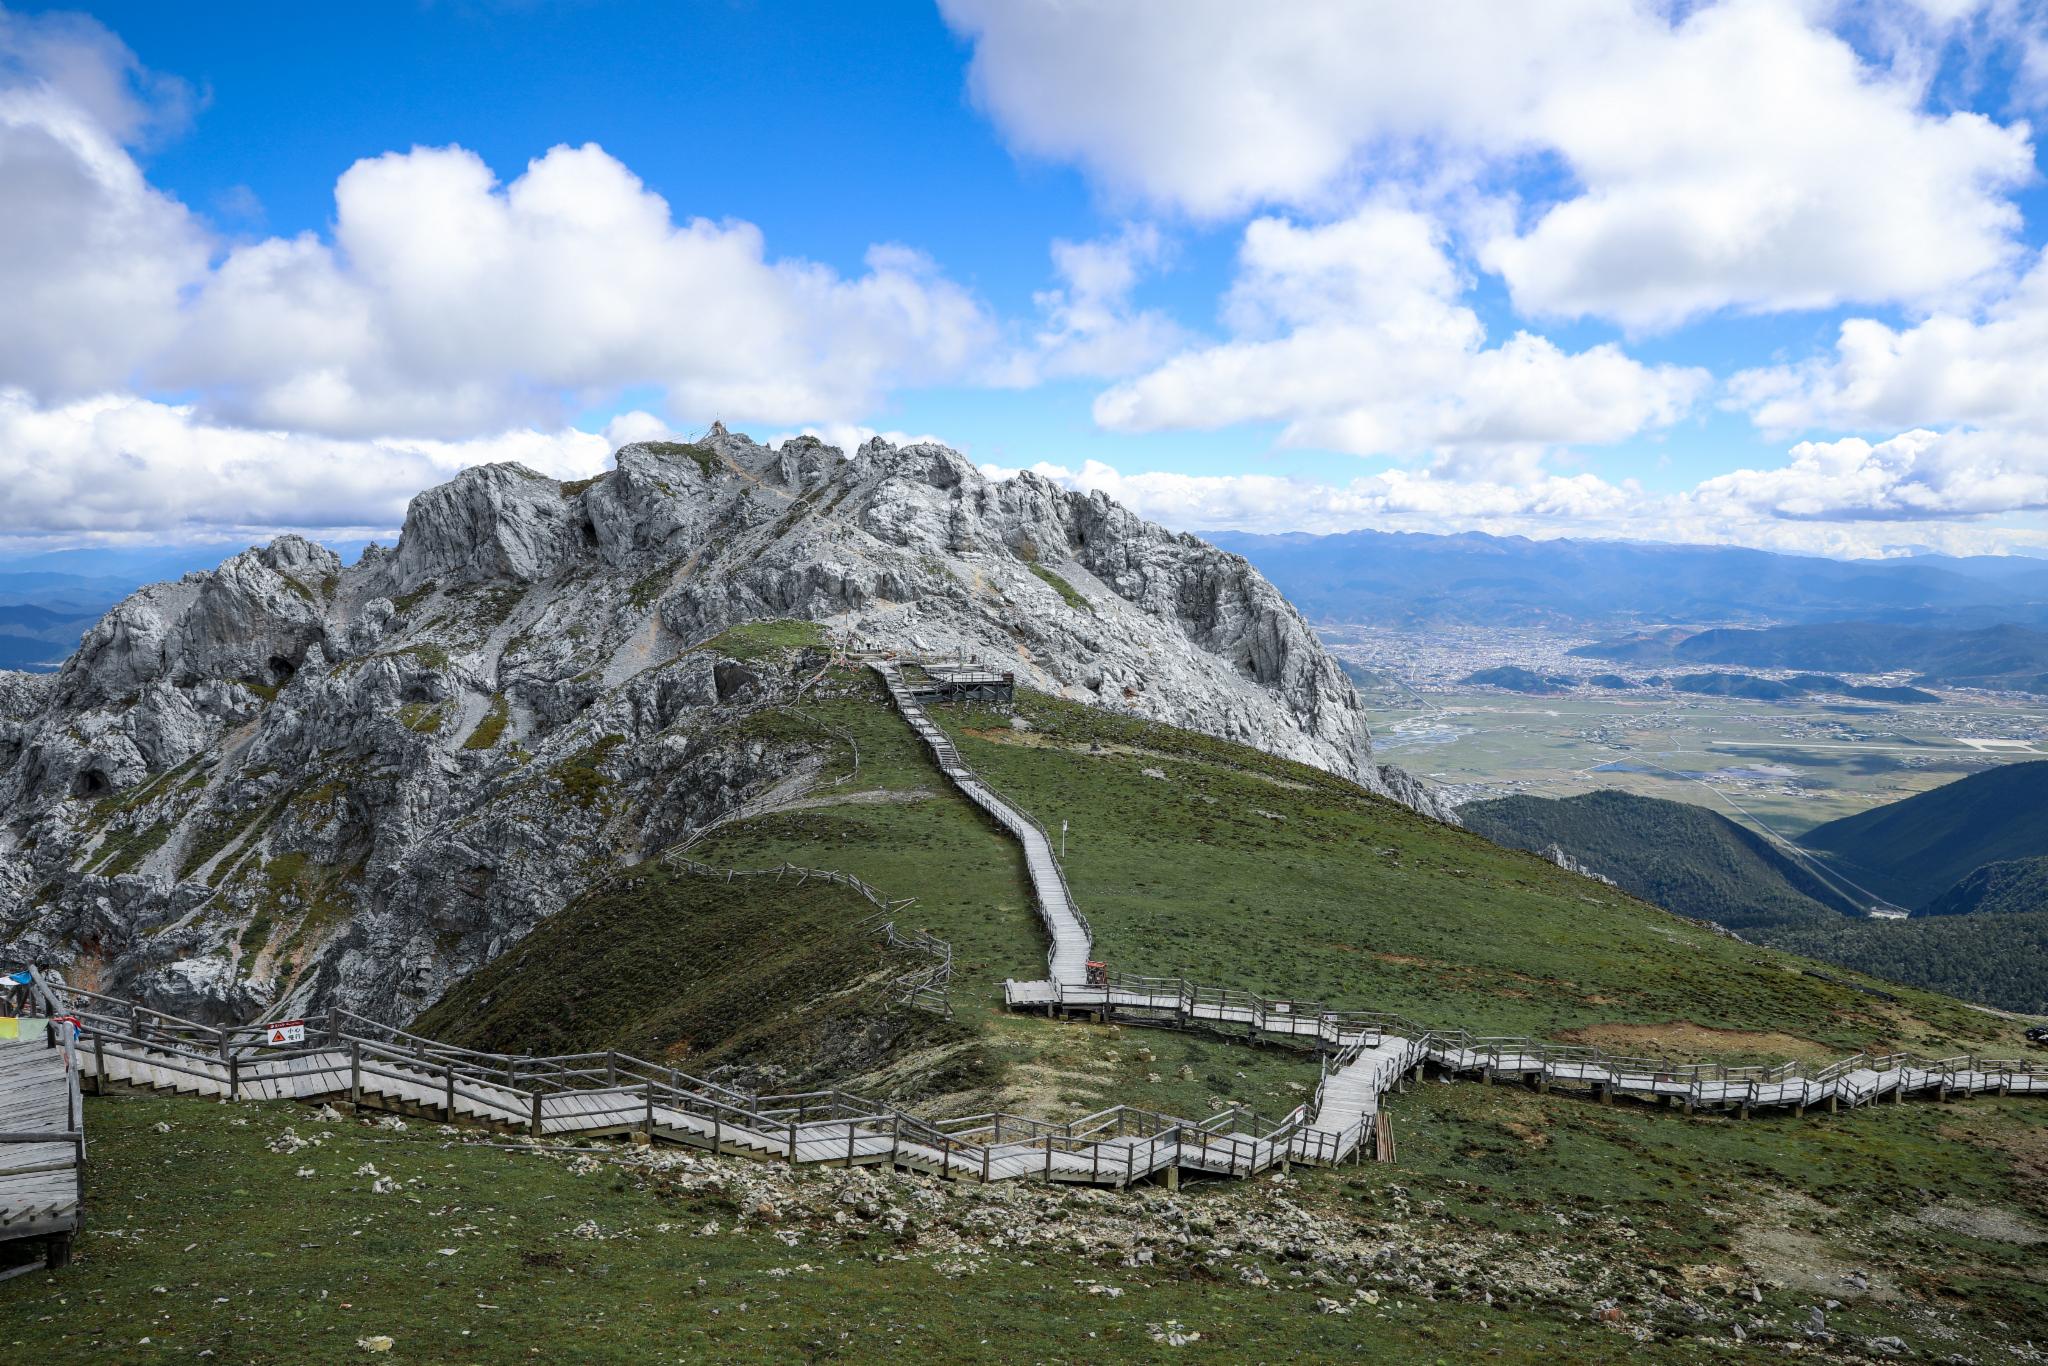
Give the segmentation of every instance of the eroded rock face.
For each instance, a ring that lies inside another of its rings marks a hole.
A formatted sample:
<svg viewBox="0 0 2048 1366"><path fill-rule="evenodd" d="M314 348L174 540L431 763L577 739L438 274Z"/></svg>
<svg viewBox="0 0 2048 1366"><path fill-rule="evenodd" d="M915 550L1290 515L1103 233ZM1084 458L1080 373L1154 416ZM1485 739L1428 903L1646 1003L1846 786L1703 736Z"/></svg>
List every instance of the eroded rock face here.
<svg viewBox="0 0 2048 1366"><path fill-rule="evenodd" d="M414 499L396 550L370 549L355 566L290 535L185 579L140 590L107 614L54 679L0 673L0 954L49 960L182 1013L232 1017L280 1000L302 1009L335 1002L390 1019L407 1018L609 870L723 818L807 761L800 743L746 739L738 723L815 671L818 660L727 660L704 643L748 620L799 617L900 650L976 655L1046 691L1217 735L1322 766L1437 816L1433 797L1405 774L1375 766L1357 695L1298 614L1246 561L1029 474L997 484L945 447L871 442L850 456L806 437L770 449L716 427L701 445L628 445L605 477L568 487L512 464L476 468Z"/></svg>

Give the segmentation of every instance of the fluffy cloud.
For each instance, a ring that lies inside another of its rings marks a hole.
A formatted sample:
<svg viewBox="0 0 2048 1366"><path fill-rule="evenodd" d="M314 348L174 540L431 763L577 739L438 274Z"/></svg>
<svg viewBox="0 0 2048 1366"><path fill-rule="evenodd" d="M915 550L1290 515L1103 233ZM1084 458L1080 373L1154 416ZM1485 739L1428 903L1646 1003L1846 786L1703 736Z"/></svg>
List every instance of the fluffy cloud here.
<svg viewBox="0 0 2048 1366"><path fill-rule="evenodd" d="M474 431L488 422L548 417L561 393L606 393L634 383L663 386L677 411L773 422L845 417L873 407L887 388L960 373L987 343L991 326L979 303L917 253L897 246L871 249L865 274L847 279L812 263L770 260L760 231L746 222L673 221L668 204L598 146L555 147L502 188L479 158L460 148L420 149L359 162L339 178L333 246L311 237L263 241L229 254L189 310L186 343L162 369L168 381L216 389L225 417L337 433Z"/></svg>
<svg viewBox="0 0 2048 1366"><path fill-rule="evenodd" d="M1170 5L941 0L950 23L974 42L974 94L1020 151L1079 163L1113 190L1213 218L1269 202L1325 211L1370 181L1461 182L1555 163L1565 188L1485 231L1479 258L1508 281L1518 307L1531 314L1598 314L1637 327L1667 326L1713 309L1811 308L1847 300L1929 302L1978 285L2006 263L2020 219L2005 195L2034 174L2027 128L1925 109L1926 51L1902 36L1887 67L1874 67L1812 17L1823 10L1785 0L1735 0L1665 11L1626 0L1569 0L1554 4L1386 5L1323 0L1264 7L1212 0Z"/></svg>
<svg viewBox="0 0 2048 1366"><path fill-rule="evenodd" d="M1851 430L1895 435L1873 442L1860 437L1807 441L1793 447L1791 463L1773 471L1740 470L1707 482L1700 491L1704 503L1797 518L1907 519L2048 509L2048 308L2048 262L2037 262L2011 293L1974 314L1938 313L1908 327L1858 317L1842 323L1833 352L1804 362L1742 372L1728 384L1729 404L1748 409L1758 426L1769 433Z"/></svg>
<svg viewBox="0 0 2048 1366"><path fill-rule="evenodd" d="M601 472L616 445L664 431L660 421L643 413L625 414L604 432L517 430L475 440L343 440L212 424L187 407L128 397L98 397L43 407L20 389L0 389L0 483L9 493L0 503L0 538L79 540L143 532L156 539L211 539L223 534L263 535L287 527L339 534L382 534L398 527L411 494L474 464L511 459L561 479L578 478Z"/></svg>
<svg viewBox="0 0 2048 1366"><path fill-rule="evenodd" d="M1538 101L1535 130L1566 159L1582 191L1539 214L1525 233L1500 235L1482 246L1481 261L1507 278L1519 308L1539 314L1600 314L1637 327L1667 326L1724 306L1754 310L1825 307L1847 300L1927 302L1993 277L2009 260L2021 216L2004 194L2034 175L2026 128L2005 128L1976 113L1927 114L1920 82L1871 71L1842 39L1810 26L1797 11L1751 0L1694 11L1676 30L1635 41L1585 80L1565 81Z"/></svg>
<svg viewBox="0 0 2048 1366"><path fill-rule="evenodd" d="M1739 470L1704 481L1691 497L1704 512L1792 519L1861 520L1919 520L1977 516L2048 508L2048 443L2036 441L2022 445L1986 433L1913 430L1875 444L1859 438L1800 443L1792 448L1790 463L1773 470Z"/></svg>
<svg viewBox="0 0 2048 1366"><path fill-rule="evenodd" d="M1145 515L1180 529L1331 533L1362 528L1438 532L1451 527L1509 535L1660 539L1700 544L1739 544L1794 552L1853 557L1894 553L1901 535L1896 519L1866 507L1879 485L1868 479L1851 452L1828 455L1801 449L1785 469L1749 473L1680 493L1660 493L1590 475L1542 475L1524 480L1465 478L1441 466L1421 471L1391 470L1338 484L1258 475L1195 476L1168 472L1125 473L1096 460L1075 469L1042 462L1033 471L1075 489L1103 492ZM1974 517L1966 507L1939 509L1928 503L1911 528L1912 543L1962 555L2048 549L2048 530ZM1839 521L1803 514L1801 500L1832 501ZM1873 458L1900 468L1895 450ZM1018 471L984 466L992 477L1006 477ZM1857 506L1853 490L1861 487L1866 506Z"/></svg>
<svg viewBox="0 0 2048 1366"><path fill-rule="evenodd" d="M1056 240L1051 247L1057 286L1033 296L1043 320L1028 346L1014 351L987 376L994 384L1023 387L1049 379L1076 376L1119 376L1152 364L1185 342L1187 333L1162 312L1132 308L1131 296L1139 281L1169 256L1168 244L1153 224L1128 224L1116 236L1085 242Z"/></svg>
<svg viewBox="0 0 2048 1366"><path fill-rule="evenodd" d="M1905 328L1870 319L1850 319L1841 325L1834 354L1789 366L1768 367L1740 373L1729 382L1730 398L1767 431L1789 433L1830 426L1862 430L1896 430L1906 426L1962 424L2033 437L2048 435L2048 294L2048 261L2037 261L2015 290L1975 315L1940 313Z"/></svg>
<svg viewBox="0 0 2048 1366"><path fill-rule="evenodd" d="M0 331L0 381L32 385L44 391L75 393L122 382L171 343L177 332L180 294L204 273L208 254L205 234L181 205L151 188L116 137L139 137L159 116L127 50L95 23L67 18L36 20L0 12L0 228L0 299L7 301Z"/></svg>
<svg viewBox="0 0 2048 1366"><path fill-rule="evenodd" d="M663 388L678 411L743 421L847 420L874 406L889 388L963 375L988 350L994 327L980 303L915 251L887 244L869 250L864 271L850 278L808 261L773 258L753 224L677 218L630 170L595 145L553 148L504 186L475 154L459 148L417 148L357 162L336 183L333 235L257 240L224 252L184 207L148 184L123 140L140 136L149 118L131 56L95 25L34 23L0 13L0 238L0 294L10 305L0 337L0 381L56 400L134 384L196 392L208 413L227 421L352 437L395 432L453 437L518 423L558 422L566 406L642 385Z"/></svg>
<svg viewBox="0 0 2048 1366"><path fill-rule="evenodd" d="M1609 344L1572 354L1526 331L1490 348L1478 315L1458 301L1464 285L1426 217L1400 208L1373 206L1336 223L1308 228L1276 217L1256 220L1247 228L1225 316L1236 335L1226 343L1182 353L1151 372L1106 391L1094 404L1097 422L1120 432L1214 427L1249 421L1281 421L1283 444L1398 456L1440 450L1511 451L1573 442L1612 442L1678 420L1707 381L1703 371L1640 364Z"/></svg>

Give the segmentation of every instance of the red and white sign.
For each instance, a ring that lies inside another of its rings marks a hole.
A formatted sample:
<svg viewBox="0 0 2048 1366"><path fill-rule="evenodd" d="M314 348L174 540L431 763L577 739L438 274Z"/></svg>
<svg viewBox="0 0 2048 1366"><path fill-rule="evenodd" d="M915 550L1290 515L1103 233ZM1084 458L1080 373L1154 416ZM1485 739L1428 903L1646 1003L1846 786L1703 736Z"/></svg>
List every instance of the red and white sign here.
<svg viewBox="0 0 2048 1366"><path fill-rule="evenodd" d="M305 1041L306 1032L304 1020L294 1020L274 1023L267 1027L267 1044L272 1045L300 1044Z"/></svg>

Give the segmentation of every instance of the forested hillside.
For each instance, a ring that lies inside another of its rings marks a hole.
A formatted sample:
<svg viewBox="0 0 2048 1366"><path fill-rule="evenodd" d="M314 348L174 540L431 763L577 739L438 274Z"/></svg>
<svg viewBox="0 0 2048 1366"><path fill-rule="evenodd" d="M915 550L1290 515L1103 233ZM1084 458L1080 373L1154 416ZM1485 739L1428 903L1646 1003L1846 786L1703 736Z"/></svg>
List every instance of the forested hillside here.
<svg viewBox="0 0 2048 1366"><path fill-rule="evenodd" d="M1903 907L1924 907L1984 864L2048 855L2048 761L2003 765L1885 806L1819 826L1801 837L1801 843L1826 855L1849 876Z"/></svg>
<svg viewBox="0 0 2048 1366"><path fill-rule="evenodd" d="M1464 824L1500 844L1542 852L1558 846L1581 864L1635 894L1678 913L1740 929L1794 924L1824 924L1859 909L1761 836L1701 806L1609 790L1559 800L1522 796L1468 804L1458 811Z"/></svg>

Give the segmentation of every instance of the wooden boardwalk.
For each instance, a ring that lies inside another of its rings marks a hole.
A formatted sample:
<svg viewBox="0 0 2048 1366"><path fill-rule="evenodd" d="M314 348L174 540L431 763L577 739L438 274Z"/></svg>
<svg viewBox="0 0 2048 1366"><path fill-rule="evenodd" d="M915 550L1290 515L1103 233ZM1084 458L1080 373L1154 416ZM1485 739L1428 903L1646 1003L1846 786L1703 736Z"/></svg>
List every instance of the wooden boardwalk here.
<svg viewBox="0 0 2048 1366"><path fill-rule="evenodd" d="M877 659L869 663L882 680L900 714L924 740L942 771L967 797L1005 828L1022 846L1039 913L1050 940L1048 975L1052 981L1079 985L1086 982L1086 968L1092 946L1092 932L1075 903L1045 829L1027 813L1009 803L966 764L951 740L929 717L894 659Z"/></svg>
<svg viewBox="0 0 2048 1366"><path fill-rule="evenodd" d="M41 1243L43 1256L25 1265L62 1265L67 1259L71 1240L81 1226L84 1143L74 1055L54 1037L0 1042L0 1249L26 1239ZM0 1276L22 1267L0 1260Z"/></svg>
<svg viewBox="0 0 2048 1366"><path fill-rule="evenodd" d="M485 1125L538 1137L627 1135L735 1155L808 1164L885 1164L954 1179L1051 1181L1118 1187L1156 1176L1176 1185L1183 1171L1242 1177L1294 1162L1324 1165L1392 1155L1381 1099L1428 1066L1447 1076L1581 1089L1606 1102L1620 1095L1697 1110L1811 1109L1988 1093L2048 1095L2048 1068L2015 1060L1860 1055L1825 1067L1690 1065L1609 1055L1593 1048L1424 1027L1401 1017L1123 973L1091 985L1086 976L1092 937L1043 828L971 770L910 692L893 660L871 661L906 719L922 737L950 781L1020 842L1050 944L1046 979L1005 983L1008 1007L1215 1031L1232 1038L1290 1041L1321 1054L1321 1075L1311 1102L1277 1118L1234 1108L1198 1121L1121 1105L1059 1123L1004 1112L930 1121L874 1099L834 1089L781 1095L743 1092L617 1052L541 1057L480 1052L442 1044L342 1010L304 1020L304 1039L277 1047L268 1026L208 1027L39 974L35 985L49 1014L77 1020L76 1046L0 1045L0 1210L0 1237L68 1238L77 1229L84 1146L77 1079L89 1076L95 1093L114 1087L236 1099L320 1101ZM844 874L804 869L724 870L682 861L707 876L827 877L853 885L886 915L901 906ZM940 978L908 991L942 991L951 951L938 940L916 946L933 955Z"/></svg>
<svg viewBox="0 0 2048 1366"><path fill-rule="evenodd" d="M1365 1144L1375 1128L1380 1098L1407 1074L1429 1064L1447 1076L1583 1088L1604 1102L1620 1096L1747 1114L1757 1108L1832 1109L1920 1095L1941 1098L1987 1092L2048 1095L2048 1073L2021 1061L1863 1054L1825 1066L1736 1067L1611 1056L1593 1048L1430 1028L1396 1016L1335 1010L1316 1004L1264 999L1250 992L1192 986L1183 980L1120 975L1098 987L1086 981L1093 935L1071 892L1043 827L1027 812L1007 801L965 763L948 735L929 718L893 656L870 660L898 709L926 743L951 782L1020 841L1050 945L1046 980L1006 983L1006 1003L1013 1008L1124 1017L1220 1031L1232 1037L1288 1037L1326 1052L1322 1080L1292 1142L1295 1153L1344 1160Z"/></svg>

